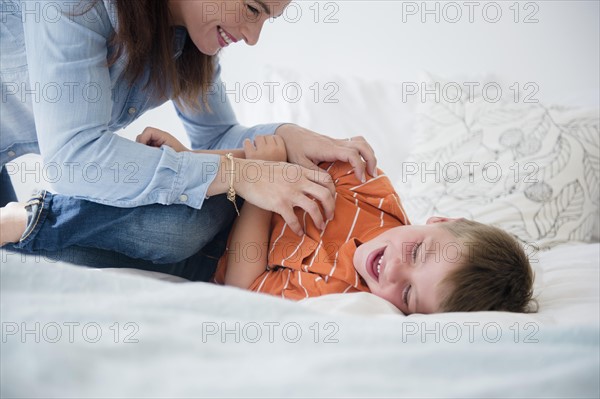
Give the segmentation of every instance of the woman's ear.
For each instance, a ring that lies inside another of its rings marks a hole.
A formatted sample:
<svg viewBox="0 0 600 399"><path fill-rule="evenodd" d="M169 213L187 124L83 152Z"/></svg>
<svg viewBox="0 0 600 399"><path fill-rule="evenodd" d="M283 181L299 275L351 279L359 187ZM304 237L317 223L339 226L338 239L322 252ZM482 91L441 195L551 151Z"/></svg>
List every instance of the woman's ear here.
<svg viewBox="0 0 600 399"><path fill-rule="evenodd" d="M437 216L431 216L426 222L426 224L428 224L444 222L459 220L461 218L452 218Z"/></svg>

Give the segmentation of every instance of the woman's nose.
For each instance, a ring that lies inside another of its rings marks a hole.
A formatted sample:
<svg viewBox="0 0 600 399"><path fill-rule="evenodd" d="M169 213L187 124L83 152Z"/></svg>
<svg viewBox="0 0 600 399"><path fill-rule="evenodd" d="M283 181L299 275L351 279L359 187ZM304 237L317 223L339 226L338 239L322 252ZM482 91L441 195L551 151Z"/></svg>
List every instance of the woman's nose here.
<svg viewBox="0 0 600 399"><path fill-rule="evenodd" d="M246 44L252 46L256 45L259 39L262 28L265 21L264 19L260 19L262 20L247 22L242 30L243 37Z"/></svg>

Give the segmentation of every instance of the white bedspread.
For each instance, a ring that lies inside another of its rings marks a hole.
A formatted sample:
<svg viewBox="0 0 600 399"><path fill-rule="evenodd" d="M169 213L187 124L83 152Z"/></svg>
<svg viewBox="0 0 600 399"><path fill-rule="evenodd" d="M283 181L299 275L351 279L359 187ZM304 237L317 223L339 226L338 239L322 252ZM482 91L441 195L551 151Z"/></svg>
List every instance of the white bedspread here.
<svg viewBox="0 0 600 399"><path fill-rule="evenodd" d="M562 246L541 255L538 270L540 313L528 315L486 312L403 316L377 297L367 294L332 295L296 303L231 288L199 283L174 283L135 275L93 270L1 252L1 309L2 333L1 360L1 397L183 397L220 396L269 397L551 397L599 397L599 243Z"/></svg>

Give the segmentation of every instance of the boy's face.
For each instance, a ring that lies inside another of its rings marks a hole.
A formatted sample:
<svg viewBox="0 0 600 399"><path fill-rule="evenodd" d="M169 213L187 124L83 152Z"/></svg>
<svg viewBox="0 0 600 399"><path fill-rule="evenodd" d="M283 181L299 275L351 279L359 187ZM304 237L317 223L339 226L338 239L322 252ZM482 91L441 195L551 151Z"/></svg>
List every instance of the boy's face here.
<svg viewBox="0 0 600 399"><path fill-rule="evenodd" d="M358 247L353 258L355 268L365 281L372 293L392 303L405 314L418 313L425 314L439 312L441 301L447 293L448 288L441 287L439 283L451 272L457 269L464 263L467 252L464 245L449 232L441 227L439 223L452 223L453 219L432 216L425 225L410 225L390 229Z"/></svg>

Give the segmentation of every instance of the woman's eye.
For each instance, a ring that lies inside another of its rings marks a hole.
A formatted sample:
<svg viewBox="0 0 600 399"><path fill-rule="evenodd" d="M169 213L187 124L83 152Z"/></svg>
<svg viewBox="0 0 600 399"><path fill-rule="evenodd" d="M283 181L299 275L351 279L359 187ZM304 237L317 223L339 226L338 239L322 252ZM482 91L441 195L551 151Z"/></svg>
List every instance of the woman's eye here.
<svg viewBox="0 0 600 399"><path fill-rule="evenodd" d="M256 16L260 14L260 11L256 8L250 5L247 5L248 8L252 14Z"/></svg>
<svg viewBox="0 0 600 399"><path fill-rule="evenodd" d="M414 264L416 261L417 251L420 246L421 246L422 242L420 242L413 246L412 255L412 260Z"/></svg>

